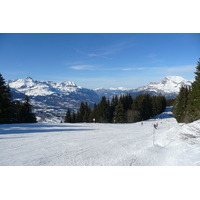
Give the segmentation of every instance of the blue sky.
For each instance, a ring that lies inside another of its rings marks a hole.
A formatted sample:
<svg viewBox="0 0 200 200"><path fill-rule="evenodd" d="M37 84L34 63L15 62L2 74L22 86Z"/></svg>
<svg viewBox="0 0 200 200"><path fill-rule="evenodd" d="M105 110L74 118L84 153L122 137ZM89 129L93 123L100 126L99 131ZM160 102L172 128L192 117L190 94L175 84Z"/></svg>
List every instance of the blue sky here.
<svg viewBox="0 0 200 200"><path fill-rule="evenodd" d="M22 34L18 33L8 34L2 33L0 36L0 72L6 80L22 78L29 76L36 80L48 80L57 82L64 81L73 81L79 86L92 89L102 87L106 88L117 87L136 88L147 84L151 81L159 81L166 76L181 76L186 79L194 79L194 73L197 62L200 56L200 34L196 33L190 33L186 34L180 33L148 33L126 33L75 33L63 33L59 34L53 33L41 33L35 34L27 33Z"/></svg>

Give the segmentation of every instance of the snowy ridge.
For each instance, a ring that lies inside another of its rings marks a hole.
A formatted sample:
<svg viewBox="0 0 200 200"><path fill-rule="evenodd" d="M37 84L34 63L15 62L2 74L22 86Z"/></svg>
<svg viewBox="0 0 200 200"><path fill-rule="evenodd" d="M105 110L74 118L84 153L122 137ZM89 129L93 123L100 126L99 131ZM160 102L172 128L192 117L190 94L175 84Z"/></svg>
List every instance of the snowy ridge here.
<svg viewBox="0 0 200 200"><path fill-rule="evenodd" d="M165 93L179 93L180 89L183 85L191 85L192 82L184 79L182 77L176 76L168 76L164 78L163 78L161 82L151 82L146 86L140 87L134 90L134 92L144 91L148 91L161 92L164 94Z"/></svg>
<svg viewBox="0 0 200 200"><path fill-rule="evenodd" d="M24 79L19 79L12 81L8 81L10 87L13 88L14 88L20 92L24 93L25 95L32 96L44 96L53 94L58 93L64 93L77 92L78 88L76 84L74 82L68 81L56 83L51 81L40 81L34 80L30 77L28 77Z"/></svg>
<svg viewBox="0 0 200 200"><path fill-rule="evenodd" d="M94 89L94 91L103 90L119 90L123 91L130 90L130 89L123 87L119 87L117 88L107 88L109 89L103 88L98 88Z"/></svg>

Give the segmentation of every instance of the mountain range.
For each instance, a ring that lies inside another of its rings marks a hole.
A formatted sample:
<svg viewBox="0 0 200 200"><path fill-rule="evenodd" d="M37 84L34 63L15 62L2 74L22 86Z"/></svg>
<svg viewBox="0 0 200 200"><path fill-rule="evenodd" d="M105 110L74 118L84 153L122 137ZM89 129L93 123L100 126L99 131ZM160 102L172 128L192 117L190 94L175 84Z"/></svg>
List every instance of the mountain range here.
<svg viewBox="0 0 200 200"><path fill-rule="evenodd" d="M84 88L78 86L73 82L68 82L68 81L56 83L51 81L40 81L34 80L30 77L23 79L17 79L13 81L9 80L8 83L11 89L11 91L15 100L23 101L25 95L28 95L34 108L33 111L36 115L39 122L48 122L52 120L56 122L61 120L66 113L68 108L76 112L78 109L82 101L87 102L91 107L95 102L99 102L99 96L92 90Z"/></svg>
<svg viewBox="0 0 200 200"><path fill-rule="evenodd" d="M117 95L130 93L133 98L134 98L139 94L149 93L151 95L162 95L169 99L175 98L178 94L180 90L180 88L184 85L191 85L192 83L192 81L187 80L179 76L166 76L168 77L164 77L161 82L150 82L148 85L140 87L136 89L127 89L122 87L116 88L112 88L108 89L102 88L94 89L95 92L100 96L105 96L109 99L111 99L113 95Z"/></svg>
<svg viewBox="0 0 200 200"><path fill-rule="evenodd" d="M130 93L134 99L138 94L148 93L151 95L164 95L167 99L174 98L179 94L180 88L184 85L191 85L192 81L186 80L181 77L177 76L168 76L163 78L162 82L150 82L147 86L143 86L136 89L127 89L122 87L116 88L111 88L107 89L103 88L93 89L95 90L85 88L78 86L73 82L67 81L57 83L52 81L40 81L34 80L30 77L23 79L9 80L8 83L11 89L11 91L15 100L23 101L23 100L27 94L30 99L33 106L33 111L36 115L39 122L50 122L54 121L57 122L62 120L65 115L68 108L75 112L79 109L80 103L83 101L88 103L91 107L95 104L99 102L102 96L106 96L107 99L111 99L113 95L118 95Z"/></svg>

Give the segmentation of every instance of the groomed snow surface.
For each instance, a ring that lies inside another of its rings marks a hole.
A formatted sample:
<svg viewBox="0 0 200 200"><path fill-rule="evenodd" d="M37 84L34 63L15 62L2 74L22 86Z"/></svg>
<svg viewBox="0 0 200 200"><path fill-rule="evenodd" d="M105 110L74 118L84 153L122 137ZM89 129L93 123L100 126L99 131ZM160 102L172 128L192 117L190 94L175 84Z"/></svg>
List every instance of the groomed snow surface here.
<svg viewBox="0 0 200 200"><path fill-rule="evenodd" d="M165 112L153 119L147 121L135 123L129 124L101 124L97 123L57 124L40 123L36 124L22 124L0 125L0 165L3 166L88 166L193 166L200 165L200 120L194 122L190 124L178 124L172 116L171 108L167 108ZM158 123L157 129L152 125Z"/></svg>

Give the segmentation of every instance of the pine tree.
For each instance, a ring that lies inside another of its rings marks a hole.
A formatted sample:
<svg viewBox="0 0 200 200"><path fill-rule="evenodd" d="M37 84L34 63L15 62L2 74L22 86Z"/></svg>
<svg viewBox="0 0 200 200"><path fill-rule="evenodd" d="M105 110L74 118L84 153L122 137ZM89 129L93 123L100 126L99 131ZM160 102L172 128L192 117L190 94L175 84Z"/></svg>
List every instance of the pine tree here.
<svg viewBox="0 0 200 200"><path fill-rule="evenodd" d="M123 123L125 120L125 113L122 102L120 101L119 101L117 106L116 107L114 114L114 121L118 123Z"/></svg>
<svg viewBox="0 0 200 200"><path fill-rule="evenodd" d="M187 118L187 113L188 99L189 91L190 91L189 87L185 86L181 87L179 94L175 100L173 108L173 112L174 116L179 123L181 122L185 122L185 121Z"/></svg>
<svg viewBox="0 0 200 200"><path fill-rule="evenodd" d="M82 102L81 102L79 110L77 113L77 121L80 122L87 122L91 121L90 117L91 113L91 109L87 102L86 103Z"/></svg>
<svg viewBox="0 0 200 200"><path fill-rule="evenodd" d="M153 117L163 112L164 112L165 109L167 104L166 99L164 96L153 96L152 98L151 96L152 104L152 117Z"/></svg>
<svg viewBox="0 0 200 200"><path fill-rule="evenodd" d="M133 101L133 100L130 94L125 94L127 95L121 95L120 98L121 103L122 102L124 110L125 110L125 112L130 109L131 109Z"/></svg>
<svg viewBox="0 0 200 200"><path fill-rule="evenodd" d="M14 110L13 114L14 118L13 122L16 123L23 123L23 116L22 109L23 105L19 102L21 101L16 101L12 104L14 104Z"/></svg>
<svg viewBox="0 0 200 200"><path fill-rule="evenodd" d="M102 99L99 104L98 107L99 122L102 123L109 123L110 121L110 108L108 102L106 101L106 97L104 96L103 95Z"/></svg>
<svg viewBox="0 0 200 200"><path fill-rule="evenodd" d="M71 112L69 108L68 109L66 115L64 119L64 123L71 123L72 121Z"/></svg>
<svg viewBox="0 0 200 200"><path fill-rule="evenodd" d="M80 122L84 122L83 118L84 118L85 111L85 107L84 102L81 102L80 107L77 113L77 121Z"/></svg>
<svg viewBox="0 0 200 200"><path fill-rule="evenodd" d="M12 97L9 86L6 83L2 75L0 73L0 124L8 123L12 123L13 118L12 105Z"/></svg>
<svg viewBox="0 0 200 200"><path fill-rule="evenodd" d="M139 95L134 99L133 104L133 109L138 111L139 114L142 120L144 120L149 119L152 115L152 100L149 94L142 94L140 95Z"/></svg>
<svg viewBox="0 0 200 200"><path fill-rule="evenodd" d="M72 123L76 123L77 121L77 117L75 113L73 113L72 116Z"/></svg>
<svg viewBox="0 0 200 200"><path fill-rule="evenodd" d="M91 111L90 107L87 102L86 102L84 106L85 111L84 109L83 121L86 122L90 122L91 121L90 117Z"/></svg>
<svg viewBox="0 0 200 200"><path fill-rule="evenodd" d="M36 117L34 113L32 113L32 105L30 104L30 100L28 96L26 96L25 99L23 106L22 104L21 113L22 118L21 121L23 123L35 123L37 122Z"/></svg>
<svg viewBox="0 0 200 200"><path fill-rule="evenodd" d="M200 119L200 57L198 61L195 74L196 74L195 79L195 80L192 84L191 91L188 98L188 106L187 110L188 116L188 121L191 122Z"/></svg>
<svg viewBox="0 0 200 200"><path fill-rule="evenodd" d="M96 122L98 122L99 118L98 117L98 108L96 103L95 102L93 109L91 110L90 117L91 121Z"/></svg>
<svg viewBox="0 0 200 200"><path fill-rule="evenodd" d="M118 100L119 102L118 98L117 94L116 96L113 96L111 101L110 110L110 114L111 122L114 117L114 113L117 105L118 105Z"/></svg>

